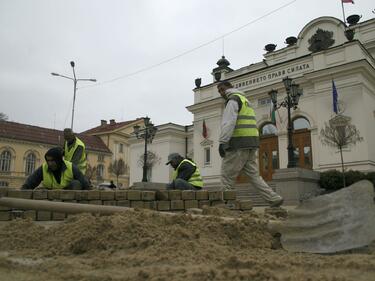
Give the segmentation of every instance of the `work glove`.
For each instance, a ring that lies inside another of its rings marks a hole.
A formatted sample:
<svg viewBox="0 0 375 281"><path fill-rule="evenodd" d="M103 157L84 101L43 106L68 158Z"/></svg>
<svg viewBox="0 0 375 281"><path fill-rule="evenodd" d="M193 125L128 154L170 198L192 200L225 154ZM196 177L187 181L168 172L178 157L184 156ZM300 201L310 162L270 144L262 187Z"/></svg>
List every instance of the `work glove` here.
<svg viewBox="0 0 375 281"><path fill-rule="evenodd" d="M226 144L219 144L219 153L222 158L226 157L225 156L226 150L228 147L228 145Z"/></svg>

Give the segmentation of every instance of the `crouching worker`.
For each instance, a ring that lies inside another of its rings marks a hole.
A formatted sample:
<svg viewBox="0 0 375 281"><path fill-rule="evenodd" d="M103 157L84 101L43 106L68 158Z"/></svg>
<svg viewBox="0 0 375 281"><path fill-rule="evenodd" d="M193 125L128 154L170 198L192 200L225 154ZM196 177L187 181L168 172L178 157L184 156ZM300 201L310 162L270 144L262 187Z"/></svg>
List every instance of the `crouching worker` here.
<svg viewBox="0 0 375 281"><path fill-rule="evenodd" d="M45 157L46 162L31 174L26 180L21 189L34 189L41 183L44 188L51 189L61 189L74 190L89 189L89 184L86 179L80 171L77 166L68 161L63 160L63 152L60 147L56 147L50 149L46 152Z"/></svg>
<svg viewBox="0 0 375 281"><path fill-rule="evenodd" d="M183 157L177 153L171 153L168 157L168 161L166 165L170 164L175 170L172 177L173 181L167 185L167 189L192 190L198 190L202 189L203 185L203 181L198 168L196 164L191 160Z"/></svg>

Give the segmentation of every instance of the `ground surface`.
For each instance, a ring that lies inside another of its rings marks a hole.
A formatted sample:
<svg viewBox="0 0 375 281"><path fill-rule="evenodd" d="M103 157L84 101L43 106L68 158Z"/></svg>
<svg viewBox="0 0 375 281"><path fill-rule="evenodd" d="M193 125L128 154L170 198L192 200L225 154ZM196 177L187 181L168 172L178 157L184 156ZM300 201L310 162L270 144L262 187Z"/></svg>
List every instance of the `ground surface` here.
<svg viewBox="0 0 375 281"><path fill-rule="evenodd" d="M297 280L330 280L334 281L349 280L364 281L375 280L375 247L371 246L351 253L328 255L300 254L289 253L278 247L277 240L268 233L265 224L268 218L254 212L240 213L241 220L222 220L216 216L229 215L233 216L233 212L219 209L205 209L212 216L195 218L185 215L168 216L149 211L139 211L101 217L85 214L72 217L61 223L41 224L26 220L17 220L0 224L0 281L19 280L25 281L64 280L110 281L121 280L239 280Z"/></svg>

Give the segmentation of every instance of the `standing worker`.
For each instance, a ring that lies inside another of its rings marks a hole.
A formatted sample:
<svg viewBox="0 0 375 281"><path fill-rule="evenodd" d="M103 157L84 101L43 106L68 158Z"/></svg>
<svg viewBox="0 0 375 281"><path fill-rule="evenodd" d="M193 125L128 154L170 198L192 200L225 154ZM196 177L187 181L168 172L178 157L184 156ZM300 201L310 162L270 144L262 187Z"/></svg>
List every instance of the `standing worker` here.
<svg viewBox="0 0 375 281"><path fill-rule="evenodd" d="M86 171L87 162L86 159L85 144L77 137L75 135L71 129L70 128L66 128L65 130L64 128L64 137L65 141L64 146L64 160L70 161L78 167L83 175L85 175Z"/></svg>
<svg viewBox="0 0 375 281"><path fill-rule="evenodd" d="M222 158L221 175L221 180L225 190L232 189L236 178L242 170L249 178L251 183L265 200L273 207L281 206L283 202L283 198L271 189L259 174L256 156L257 149L259 148L259 133L256 124L256 119L255 112L250 103L244 95L244 93L233 87L231 83L227 81L222 81L217 86L219 93L225 100L225 107L221 124L221 133L219 139L219 153Z"/></svg>
<svg viewBox="0 0 375 281"><path fill-rule="evenodd" d="M37 187L42 182L43 187L49 189L69 189L74 190L89 189L89 184L88 182L77 166L68 161L63 160L63 152L61 147L55 147L48 150L45 154L45 158L46 162L31 174L26 180L21 189L33 189Z"/></svg>
<svg viewBox="0 0 375 281"><path fill-rule="evenodd" d="M196 164L191 160L187 158L183 158L180 154L176 153L171 153L168 157L168 161L166 165L170 164L175 170L172 177L172 182L167 185L167 189L192 190L201 190L203 186L203 182L198 168Z"/></svg>

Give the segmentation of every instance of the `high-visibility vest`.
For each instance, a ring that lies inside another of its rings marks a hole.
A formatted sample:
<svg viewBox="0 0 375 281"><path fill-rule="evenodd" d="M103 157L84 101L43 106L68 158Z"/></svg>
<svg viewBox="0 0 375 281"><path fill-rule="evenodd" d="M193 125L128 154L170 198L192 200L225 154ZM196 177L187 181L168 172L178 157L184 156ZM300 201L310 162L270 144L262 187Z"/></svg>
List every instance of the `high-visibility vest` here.
<svg viewBox="0 0 375 281"><path fill-rule="evenodd" d="M57 182L53 174L49 169L48 171L48 167L47 163L42 164L43 175L43 179L42 183L44 187L54 189L61 189L66 187L70 184L74 177L73 175L72 164L71 162L64 160L65 166L66 164L66 168L61 174L61 178L60 183Z"/></svg>
<svg viewBox="0 0 375 281"><path fill-rule="evenodd" d="M76 137L74 144L69 150L68 146L67 141L65 141L64 152L64 160L71 161L73 157L74 153L78 147L78 146L82 146L83 148L83 150L81 158L79 161L79 163L76 163L76 165L82 173L85 176L87 163L86 160L85 145L80 139Z"/></svg>
<svg viewBox="0 0 375 281"><path fill-rule="evenodd" d="M229 100L237 100L232 96L237 96L240 100L242 105L238 115L234 131L231 138L229 142L229 146L233 148L250 148L259 147L259 134L258 129L256 123L256 117L254 109L250 105L249 101L242 95L237 93L233 93L229 98Z"/></svg>
<svg viewBox="0 0 375 281"><path fill-rule="evenodd" d="M187 162L196 167L195 171L192 175L188 180L188 182L192 185L196 187L202 188L203 186L203 181L198 168L196 164L193 162L187 159L183 159L185 160L182 160L176 169L173 173L172 179L175 180L177 177L180 166L185 162Z"/></svg>

